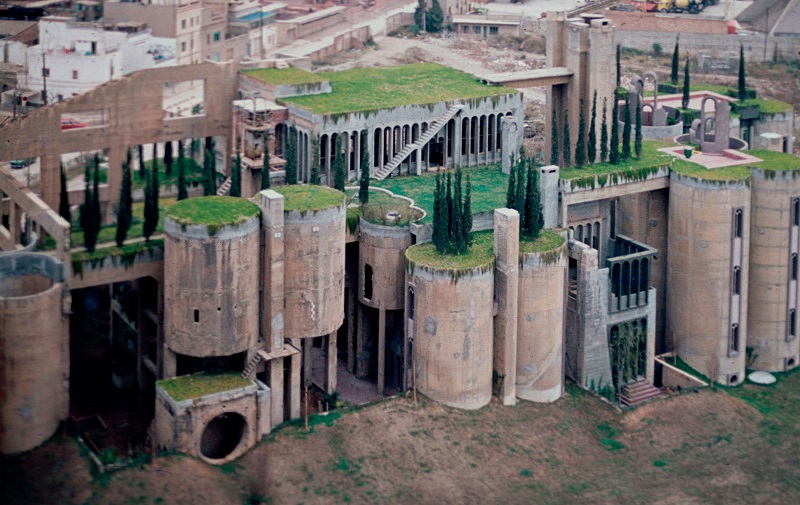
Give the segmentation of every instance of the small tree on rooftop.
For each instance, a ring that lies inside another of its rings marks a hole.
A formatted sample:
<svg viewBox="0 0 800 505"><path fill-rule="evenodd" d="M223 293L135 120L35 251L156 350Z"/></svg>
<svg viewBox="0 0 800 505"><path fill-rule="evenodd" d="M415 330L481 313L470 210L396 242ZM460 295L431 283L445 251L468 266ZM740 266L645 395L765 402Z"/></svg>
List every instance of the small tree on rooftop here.
<svg viewBox="0 0 800 505"><path fill-rule="evenodd" d="M511 155L511 159L508 182L506 200L506 207L510 209L515 208L517 190L516 192L516 177L517 173L516 166L513 155Z"/></svg>
<svg viewBox="0 0 800 505"><path fill-rule="evenodd" d="M65 170L61 162L60 169L60 192L59 215L69 223L71 224L71 217L68 188Z"/></svg>
<svg viewBox="0 0 800 505"><path fill-rule="evenodd" d="M687 109L689 104L690 98L690 76L689 61L689 57L687 56L684 69L684 82L683 86L682 107L683 109Z"/></svg>
<svg viewBox="0 0 800 505"><path fill-rule="evenodd" d="M442 252L444 249L444 245L442 241L446 235L444 231L443 219L444 209L441 175L437 171L435 178L435 186L433 198L433 212L432 235L432 241L437 251Z"/></svg>
<svg viewBox="0 0 800 505"><path fill-rule="evenodd" d="M529 167L527 175L527 187L524 213L522 216L522 227L523 234L533 239L538 238L541 229L543 225L543 214L541 206L539 190L539 171L533 167Z"/></svg>
<svg viewBox="0 0 800 505"><path fill-rule="evenodd" d="M123 163L122 168L122 178L120 190L120 197L118 205L117 214L116 243L119 248L123 245L132 222L132 187L130 167L132 161L130 149L128 149L126 159Z"/></svg>
<svg viewBox="0 0 800 505"><path fill-rule="evenodd" d="M559 165L559 142L558 135L557 114L554 106L552 111L551 130L551 150L550 165Z"/></svg>
<svg viewBox="0 0 800 505"><path fill-rule="evenodd" d="M444 18L443 12L438 0L433 0L431 8L425 12L425 24L427 32L437 33L442 30Z"/></svg>
<svg viewBox="0 0 800 505"><path fill-rule="evenodd" d="M569 117L568 110L565 109L564 113L563 142L563 148L564 166L568 167L572 166L571 157L571 143L570 132Z"/></svg>
<svg viewBox="0 0 800 505"><path fill-rule="evenodd" d="M368 204L369 200L370 168L370 162L366 139L362 137L361 147L360 168L359 190L358 197L362 205Z"/></svg>
<svg viewBox="0 0 800 505"><path fill-rule="evenodd" d="M448 171L445 176L445 205L444 214L446 217L446 226L444 233L446 237L446 241L449 243L452 232L452 214L454 202L453 201L451 175Z"/></svg>
<svg viewBox="0 0 800 505"><path fill-rule="evenodd" d="M453 205L451 214L450 233L450 240L453 247L458 251L463 251L465 248L464 241L465 243L463 216L462 178L461 169L457 168L455 172L453 190Z"/></svg>
<svg viewBox="0 0 800 505"><path fill-rule="evenodd" d="M311 153L312 159L312 163L309 181L310 184L314 185L318 185L321 183L320 170L320 140L318 135L315 135L312 140L312 148Z"/></svg>
<svg viewBox="0 0 800 505"><path fill-rule="evenodd" d="M624 119L622 137L622 160L627 161L631 156L631 116L629 94L625 94L625 98Z"/></svg>
<svg viewBox="0 0 800 505"><path fill-rule="evenodd" d="M579 104L579 128L577 140L575 148L575 165L582 168L586 163L586 141L585 137L586 133L585 128L585 122L584 99L580 97Z"/></svg>
<svg viewBox="0 0 800 505"><path fill-rule="evenodd" d="M514 207L521 215L523 211L525 196L525 177L527 164L527 160L524 149L524 146L520 145L519 153L516 165L516 192L515 196Z"/></svg>
<svg viewBox="0 0 800 505"><path fill-rule="evenodd" d="M178 191L177 200L182 200L188 198L187 184L186 179L186 160L184 157L184 149L183 142L179 140L178 143L178 181L177 179Z"/></svg>
<svg viewBox="0 0 800 505"><path fill-rule="evenodd" d="M603 102L602 120L601 125L600 156L600 162L605 163L608 158L609 149L608 146L609 139L608 137L607 114L607 98L604 97Z"/></svg>
<svg viewBox="0 0 800 505"><path fill-rule="evenodd" d="M460 168L456 168L454 180L449 171L444 177L437 174L434 194L432 243L439 253L459 254L467 251L472 242L471 185L469 175L467 175L466 190L466 196L462 198L462 174Z"/></svg>
<svg viewBox="0 0 800 505"><path fill-rule="evenodd" d="M634 150L636 158L641 158L642 150L642 143L643 139L642 130L642 111L641 100L637 100L637 104L635 112L635 129L634 138L635 136Z"/></svg>
<svg viewBox="0 0 800 505"><path fill-rule="evenodd" d="M241 197L241 156L238 151L235 156L231 171L231 183L229 195L233 197Z"/></svg>
<svg viewBox="0 0 800 505"><path fill-rule="evenodd" d="M676 40L672 57L671 72L670 78L672 85L677 86L679 78L679 35Z"/></svg>
<svg viewBox="0 0 800 505"><path fill-rule="evenodd" d="M138 159L139 169L138 176L140 181L145 180L145 167L144 152L143 145L139 144L137 150L138 148Z"/></svg>
<svg viewBox="0 0 800 505"><path fill-rule="evenodd" d="M147 181L145 189L144 215L143 232L145 239L149 242L150 238L155 231L157 227L159 219L159 182L157 166L155 163L145 176Z"/></svg>
<svg viewBox="0 0 800 505"><path fill-rule="evenodd" d="M99 199L100 160L99 155L96 153L94 157L94 171L93 173L92 204L93 222L95 234L98 235L102 224L102 214L100 198Z"/></svg>
<svg viewBox="0 0 800 505"><path fill-rule="evenodd" d="M469 173L467 173L466 180L466 191L463 206L463 232L465 243L465 249L468 249L472 245L473 241L472 226L473 228L473 218L471 208L471 182Z"/></svg>
<svg viewBox="0 0 800 505"><path fill-rule="evenodd" d="M621 83L621 46L618 44L616 47L616 87L620 87Z"/></svg>
<svg viewBox="0 0 800 505"><path fill-rule="evenodd" d="M270 162L269 139L269 133L267 130L264 135L264 141L263 164L261 173L260 190L270 189Z"/></svg>
<svg viewBox="0 0 800 505"><path fill-rule="evenodd" d="M344 191L345 187L345 160L342 145L342 135L338 135L337 138L335 147L334 172L334 188L340 191Z"/></svg>
<svg viewBox="0 0 800 505"><path fill-rule="evenodd" d="M165 177L170 178L172 174L173 158L173 154L172 143L173 142L169 141L165 143L164 150L164 157L163 159L165 167Z"/></svg>
<svg viewBox="0 0 800 505"><path fill-rule="evenodd" d="M597 91L595 90L593 94L593 98L590 123L588 135L587 154L587 159L589 164L594 164L597 152L596 119L597 109Z"/></svg>
<svg viewBox="0 0 800 505"><path fill-rule="evenodd" d="M745 61L743 44L740 43L739 73L738 74L738 99L741 103L747 99L746 81Z"/></svg>
<svg viewBox="0 0 800 505"><path fill-rule="evenodd" d="M614 94L612 111L611 116L611 132L609 148L609 162L613 165L617 165L619 160L619 122L618 99L616 92Z"/></svg>
<svg viewBox="0 0 800 505"><path fill-rule="evenodd" d="M216 194L216 181L215 158L213 140L210 136L206 140L206 144L203 159L203 180L204 196L212 196Z"/></svg>

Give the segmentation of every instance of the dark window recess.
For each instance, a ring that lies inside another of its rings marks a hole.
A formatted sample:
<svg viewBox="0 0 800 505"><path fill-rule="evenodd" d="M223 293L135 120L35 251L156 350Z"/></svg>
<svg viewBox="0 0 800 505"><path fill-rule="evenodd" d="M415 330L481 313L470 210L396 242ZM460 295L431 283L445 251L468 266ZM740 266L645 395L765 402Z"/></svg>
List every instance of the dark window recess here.
<svg viewBox="0 0 800 505"><path fill-rule="evenodd" d="M731 348L732 352L738 353L740 350L739 327L739 325L734 323L731 328Z"/></svg>
<svg viewBox="0 0 800 505"><path fill-rule="evenodd" d="M365 265L364 270L364 298L368 300L372 299L373 293L373 268L369 265Z"/></svg>
<svg viewBox="0 0 800 505"><path fill-rule="evenodd" d="M792 222L794 226L800 226L800 198L794 198L792 204L793 214L792 218Z"/></svg>
<svg viewBox="0 0 800 505"><path fill-rule="evenodd" d="M789 335L792 337L796 336L796 313L795 309L791 309L789 312Z"/></svg>
<svg viewBox="0 0 800 505"><path fill-rule="evenodd" d="M739 266L735 266L733 270L732 283L732 290L734 295L739 295L741 292L741 270Z"/></svg>
<svg viewBox="0 0 800 505"><path fill-rule="evenodd" d="M409 286L408 293L408 319L414 320L415 304L415 292L413 288Z"/></svg>
<svg viewBox="0 0 800 505"><path fill-rule="evenodd" d="M199 310L195 309L194 312L194 322L199 322L200 314L199 315Z"/></svg>
<svg viewBox="0 0 800 505"><path fill-rule="evenodd" d="M791 279L795 281L797 280L798 276L798 255L794 252L791 257Z"/></svg>
<svg viewBox="0 0 800 505"><path fill-rule="evenodd" d="M734 230L734 238L742 238L743 222L743 212L740 208L734 211L734 220L733 224Z"/></svg>

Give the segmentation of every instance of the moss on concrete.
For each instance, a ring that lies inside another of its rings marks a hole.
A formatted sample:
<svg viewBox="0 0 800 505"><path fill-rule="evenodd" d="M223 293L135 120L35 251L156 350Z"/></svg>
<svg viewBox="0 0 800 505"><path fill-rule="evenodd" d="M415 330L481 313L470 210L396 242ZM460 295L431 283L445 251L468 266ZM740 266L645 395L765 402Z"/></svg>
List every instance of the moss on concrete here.
<svg viewBox="0 0 800 505"><path fill-rule="evenodd" d="M553 230L541 230L539 237L537 239L533 240L523 235L520 239L520 254L535 253L540 253L557 249L565 242L564 238Z"/></svg>
<svg viewBox="0 0 800 505"><path fill-rule="evenodd" d="M158 381L158 383L171 398L177 402L231 390L243 388L254 384L252 380L242 378L238 373L207 374L202 373L200 374L189 375Z"/></svg>
<svg viewBox="0 0 800 505"><path fill-rule="evenodd" d="M209 231L213 236L213 230L226 225L232 225L240 223L259 214L260 210L258 206L249 200L235 197L226 197L212 196L210 197L201 197L183 200L170 207L167 213L168 217L183 225L205 225L209 227Z"/></svg>
<svg viewBox="0 0 800 505"><path fill-rule="evenodd" d="M493 231L474 233L474 240L472 245L466 253L458 254L440 254L431 242L412 246L405 253L405 264L407 270L416 266L429 269L449 271L457 278L461 274L480 267L490 268L494 264Z"/></svg>
<svg viewBox="0 0 800 505"><path fill-rule="evenodd" d="M316 74L302 70L298 68L291 67L285 69L267 68L243 70L242 73L253 77L269 84L280 85L295 85L315 83L320 83L325 80Z"/></svg>
<svg viewBox="0 0 800 505"><path fill-rule="evenodd" d="M338 206L344 203L345 197L344 193L332 188L316 185L287 185L273 189L284 196L284 212L298 211L302 212L317 211Z"/></svg>

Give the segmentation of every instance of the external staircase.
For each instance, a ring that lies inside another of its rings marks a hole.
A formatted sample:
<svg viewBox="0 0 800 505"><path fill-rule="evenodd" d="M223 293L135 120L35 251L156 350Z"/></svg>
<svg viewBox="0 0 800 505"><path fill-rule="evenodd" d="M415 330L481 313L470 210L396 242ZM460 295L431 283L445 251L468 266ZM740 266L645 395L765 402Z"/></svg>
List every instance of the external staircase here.
<svg viewBox="0 0 800 505"><path fill-rule="evenodd" d="M216 193L217 196L223 196L227 195L230 189L232 184L232 180L229 176L224 182L218 189Z"/></svg>
<svg viewBox="0 0 800 505"><path fill-rule="evenodd" d="M250 361L249 361L241 375L245 379L249 379L253 372L262 360L263 361L269 359L270 356L263 350L258 350L252 357Z"/></svg>
<svg viewBox="0 0 800 505"><path fill-rule="evenodd" d="M662 394L661 390L652 385L651 383L644 379L641 379L636 382L630 383L624 386L620 398L620 403L625 406L632 406L643 402L649 400Z"/></svg>
<svg viewBox="0 0 800 505"><path fill-rule="evenodd" d="M461 111L465 106L461 104L453 104L443 115L432 122L426 132L419 137L416 142L407 145L399 152L382 168L378 170L373 174L373 178L379 180L383 180L389 175L413 152L417 149L424 147L441 129L447 122Z"/></svg>

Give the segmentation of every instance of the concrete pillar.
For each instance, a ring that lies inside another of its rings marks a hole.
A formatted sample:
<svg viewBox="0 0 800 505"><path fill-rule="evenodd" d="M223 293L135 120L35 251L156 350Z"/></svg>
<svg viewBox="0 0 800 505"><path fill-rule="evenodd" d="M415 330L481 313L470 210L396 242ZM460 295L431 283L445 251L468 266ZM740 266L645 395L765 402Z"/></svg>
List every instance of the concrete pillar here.
<svg viewBox="0 0 800 505"><path fill-rule="evenodd" d="M358 322L356 348L356 369L355 373L356 377L362 378L367 376L369 371L369 355L365 350L366 331L365 326L366 315L362 306L361 303L357 303Z"/></svg>
<svg viewBox="0 0 800 505"><path fill-rule="evenodd" d="M9 222L9 230L11 237L11 241L15 244L21 244L22 230L21 218L23 213L21 208L16 205L12 200L10 203Z"/></svg>
<svg viewBox="0 0 800 505"><path fill-rule="evenodd" d="M380 130L379 137L377 144L378 152L378 162L377 166L378 170L382 169L384 165L383 161L384 159L384 154L385 132L381 126ZM373 133L373 142L374 140L374 131Z"/></svg>
<svg viewBox="0 0 800 505"><path fill-rule="evenodd" d="M511 157L512 155L516 157L518 153L515 140L518 133L518 126L513 116L507 116L502 118L501 124L502 146L501 152L502 168L503 173L507 174L510 173L511 165Z"/></svg>
<svg viewBox="0 0 800 505"><path fill-rule="evenodd" d="M174 352L169 349L166 345L163 345L162 362L162 377L159 379L175 377L176 375L176 357Z"/></svg>
<svg viewBox="0 0 800 505"><path fill-rule="evenodd" d="M284 197L273 190L263 190L259 195L262 212L263 253L261 265L262 280L260 333L268 351L273 351L282 347L284 332L284 318L283 314L284 304Z"/></svg>
<svg viewBox="0 0 800 505"><path fill-rule="evenodd" d="M157 331L156 336L157 348L162 348L162 346L166 346L165 342L164 305L165 301L164 292L164 283L159 281L157 288L157 314L156 321ZM164 357L162 357L159 364L157 362L157 370L164 373Z"/></svg>
<svg viewBox="0 0 800 505"><path fill-rule="evenodd" d="M461 124L463 119L459 113L454 119L453 144L453 167L461 166Z"/></svg>
<svg viewBox="0 0 800 505"><path fill-rule="evenodd" d="M309 338L304 338L302 341L302 365L303 369L302 380L302 388L310 388L313 382L313 370L312 357L313 339Z"/></svg>
<svg viewBox="0 0 800 505"><path fill-rule="evenodd" d="M495 271L495 292L498 308L494 323L494 370L504 378L499 396L505 405L514 405L516 401L516 350L517 334L519 250L519 230L520 216L516 210L501 208L494 211L494 251L496 264Z"/></svg>
<svg viewBox="0 0 800 505"><path fill-rule="evenodd" d="M544 228L548 229L558 227L558 201L559 193L558 189L559 175L559 167L555 165L550 165L540 168L540 182L539 189L544 221Z"/></svg>
<svg viewBox="0 0 800 505"><path fill-rule="evenodd" d="M60 201L60 169L61 159L60 155L44 155L40 157L40 169L41 191L42 200L52 209L58 209Z"/></svg>
<svg viewBox="0 0 800 505"><path fill-rule="evenodd" d="M356 357L354 347L355 343L356 311L356 306L357 300L355 292L355 288L352 287L347 290L347 306L348 310L347 317L347 368L349 373L355 374L356 366Z"/></svg>
<svg viewBox="0 0 800 505"><path fill-rule="evenodd" d="M285 358L268 361L266 365L268 370L269 380L269 384L271 391L271 407L272 425L276 426L284 421L284 389L286 385L284 383L284 366L290 366L290 360Z"/></svg>
<svg viewBox="0 0 800 505"><path fill-rule="evenodd" d="M290 363L290 383L288 387L290 388L290 419L296 419L300 417L301 407L301 371L301 353L296 353L291 356ZM299 346L300 339L293 339L293 345L297 348L301 347Z"/></svg>
<svg viewBox="0 0 800 505"><path fill-rule="evenodd" d="M377 380L377 390L380 395L384 395L385 379L385 358L386 336L386 312L382 305L379 309L378 338L378 347L377 351L378 355Z"/></svg>
<svg viewBox="0 0 800 505"><path fill-rule="evenodd" d="M326 362L325 381L324 388L327 394L331 394L336 391L337 385L337 332L335 331L324 337L325 345L325 356Z"/></svg>
<svg viewBox="0 0 800 505"><path fill-rule="evenodd" d="M488 127L489 119L488 115L486 116L481 116L484 118L483 125L484 123L483 134L483 163L489 163L488 140L488 132L489 128Z"/></svg>

